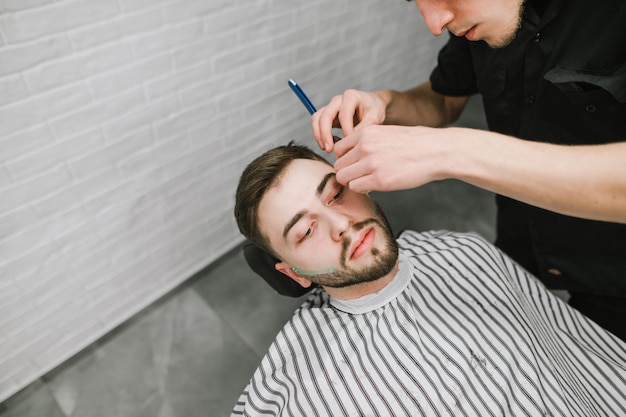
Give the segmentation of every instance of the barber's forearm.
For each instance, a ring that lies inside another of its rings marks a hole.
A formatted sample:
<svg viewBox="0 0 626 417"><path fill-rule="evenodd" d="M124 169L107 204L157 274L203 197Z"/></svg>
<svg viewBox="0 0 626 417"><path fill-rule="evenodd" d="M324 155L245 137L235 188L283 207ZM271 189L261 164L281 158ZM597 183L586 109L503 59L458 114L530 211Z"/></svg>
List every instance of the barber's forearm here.
<svg viewBox="0 0 626 417"><path fill-rule="evenodd" d="M453 162L446 165L450 171L445 176L459 179L488 190L546 209L568 215L598 220L626 223L626 143L583 146L565 146L525 141L491 132L471 129L451 128L442 130L452 147Z"/></svg>
<svg viewBox="0 0 626 417"><path fill-rule="evenodd" d="M457 120L463 109L469 97L447 97L433 91L429 82L424 83L407 91L402 92L391 90L384 90L376 92L387 104L385 124L395 125L439 127L445 126Z"/></svg>

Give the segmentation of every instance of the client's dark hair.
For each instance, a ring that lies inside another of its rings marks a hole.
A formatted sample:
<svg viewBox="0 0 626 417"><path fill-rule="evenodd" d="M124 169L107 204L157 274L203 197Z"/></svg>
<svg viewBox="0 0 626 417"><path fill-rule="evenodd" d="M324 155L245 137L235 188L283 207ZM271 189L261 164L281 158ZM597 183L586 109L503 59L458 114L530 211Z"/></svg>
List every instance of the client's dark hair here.
<svg viewBox="0 0 626 417"><path fill-rule="evenodd" d="M234 213L240 232L257 246L278 257L271 247L268 238L261 233L258 222L258 208L261 200L269 188L277 184L288 165L295 159L305 159L322 161L330 165L330 163L321 156L306 146L298 145L291 142L287 145L279 146L267 151L252 161L244 170L240 178L236 193Z"/></svg>

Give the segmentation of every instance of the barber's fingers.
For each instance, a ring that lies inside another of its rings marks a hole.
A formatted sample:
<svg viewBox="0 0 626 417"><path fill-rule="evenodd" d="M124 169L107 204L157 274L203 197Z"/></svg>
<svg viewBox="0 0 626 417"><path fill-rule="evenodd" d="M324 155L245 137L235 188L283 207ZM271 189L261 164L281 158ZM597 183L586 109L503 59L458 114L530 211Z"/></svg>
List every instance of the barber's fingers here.
<svg viewBox="0 0 626 417"><path fill-rule="evenodd" d="M381 109L377 107L375 111L370 111L370 106L375 104L380 105L370 93L362 92L357 90L349 89L340 95L334 96L328 104L316 112L312 117L313 134L321 149L329 152L333 150L333 145L336 140L332 134L332 127L341 127L344 137L352 134L357 125L380 124L384 116L380 116Z"/></svg>
<svg viewBox="0 0 626 417"><path fill-rule="evenodd" d="M337 118L343 133L344 137L352 134L355 124L357 124L361 121L358 118L358 111L361 106L363 106L362 97L362 93L357 90L349 89L344 91L341 97L341 104Z"/></svg>
<svg viewBox="0 0 626 417"><path fill-rule="evenodd" d="M347 184L349 189L352 191L365 194L371 191L380 190L378 189L382 188L377 185L376 177L372 175L364 175L366 176L359 177L352 180Z"/></svg>
<svg viewBox="0 0 626 417"><path fill-rule="evenodd" d="M323 141L321 137L321 130L319 124L320 109L311 116L311 126L314 139L317 143L321 150L325 150L324 142Z"/></svg>
<svg viewBox="0 0 626 417"><path fill-rule="evenodd" d="M351 135L357 128L372 125L380 125L384 122L386 115L386 105L379 95L375 92L367 92L351 89L344 92L342 98L342 104L339 112L338 117L344 136Z"/></svg>
<svg viewBox="0 0 626 417"><path fill-rule="evenodd" d="M334 148L336 159L337 162L341 159L357 145L358 145L360 138L359 131L357 128L357 131L351 135L347 136L344 136L344 138L336 142ZM356 154L352 156L356 158Z"/></svg>
<svg viewBox="0 0 626 417"><path fill-rule="evenodd" d="M369 175L366 165L357 160L358 161L353 162L349 162L343 159L339 165L336 162L335 166L336 178L338 182L344 185L349 185L351 181L366 175Z"/></svg>
<svg viewBox="0 0 626 417"><path fill-rule="evenodd" d="M360 129L357 129L352 135L347 136L335 145L335 152L337 157L334 166L338 181L345 185L357 178L370 174L373 167L371 163L374 159L372 156L362 152L360 140Z"/></svg>
<svg viewBox="0 0 626 417"><path fill-rule="evenodd" d="M362 123L354 128L352 134L346 136L335 144L335 153L338 160L343 159L346 154L351 153L351 160L358 159L378 154L386 149L385 143L388 139L384 136L389 126L383 126L372 124L366 124Z"/></svg>
<svg viewBox="0 0 626 417"><path fill-rule="evenodd" d="M420 155L424 152L421 148L414 146L419 144L412 136L412 128L401 126L383 126L375 125L363 126L359 125L352 135L346 137L336 144L335 151L337 157L334 167L339 182L358 192L373 191L385 191L408 188L422 181L421 177L428 174L428 164L421 162Z"/></svg>
<svg viewBox="0 0 626 417"><path fill-rule="evenodd" d="M311 118L312 128L313 134L316 141L321 150L323 150L327 152L331 152L333 148L331 143L327 140L327 129L321 126L321 117L325 108L322 108L313 114ZM329 127L328 131L331 131Z"/></svg>
<svg viewBox="0 0 626 417"><path fill-rule="evenodd" d="M314 137L321 149L327 152L332 152L334 145L334 141L332 133L332 128L340 125L338 118L338 114L340 110L343 100L341 95L332 98L330 102L312 115L312 128Z"/></svg>
<svg viewBox="0 0 626 417"><path fill-rule="evenodd" d="M369 165L367 161L357 161L357 162L347 165L344 168L336 169L336 177L338 182L348 186L352 191L364 193L374 190L378 190L382 187L377 178L378 178L374 167Z"/></svg>

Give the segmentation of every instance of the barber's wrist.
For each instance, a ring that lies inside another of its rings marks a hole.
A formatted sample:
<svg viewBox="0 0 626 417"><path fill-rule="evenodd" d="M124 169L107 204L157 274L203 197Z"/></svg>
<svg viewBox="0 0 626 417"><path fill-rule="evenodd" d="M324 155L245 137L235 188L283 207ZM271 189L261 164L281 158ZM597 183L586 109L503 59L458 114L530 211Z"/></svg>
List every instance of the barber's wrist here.
<svg viewBox="0 0 626 417"><path fill-rule="evenodd" d="M450 167L450 178L456 179L488 189L499 176L503 174L500 169L498 162L501 158L501 147L495 145L502 142L501 134L478 129L459 127L449 127L448 132L448 142L449 152L448 156L451 160Z"/></svg>
<svg viewBox="0 0 626 417"><path fill-rule="evenodd" d="M467 146L469 142L463 138L467 135L469 129L454 127L448 127L444 128L433 128L438 133L436 138L437 148L436 156L438 169L438 177L441 179L457 179L461 180L468 175L471 165L472 150Z"/></svg>
<svg viewBox="0 0 626 417"><path fill-rule="evenodd" d="M385 118L382 124L398 124L397 115L394 114L393 106L396 100L397 95L401 94L400 92L393 90L379 90L374 92L377 97L382 103L384 108Z"/></svg>

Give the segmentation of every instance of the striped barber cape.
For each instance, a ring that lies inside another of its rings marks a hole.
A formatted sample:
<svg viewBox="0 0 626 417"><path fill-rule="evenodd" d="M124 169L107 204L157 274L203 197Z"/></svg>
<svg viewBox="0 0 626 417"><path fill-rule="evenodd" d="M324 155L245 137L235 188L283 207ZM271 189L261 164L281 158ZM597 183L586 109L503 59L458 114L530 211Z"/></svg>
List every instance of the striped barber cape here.
<svg viewBox="0 0 626 417"><path fill-rule="evenodd" d="M487 241L473 234L442 232L417 233L408 231L400 235L400 269L394 280L382 290L363 299L344 301L334 299L321 289L314 289L278 335L235 406L232 416L539 416L543 417L572 416L626 416L626 344L583 316L547 291L538 281Z"/></svg>

